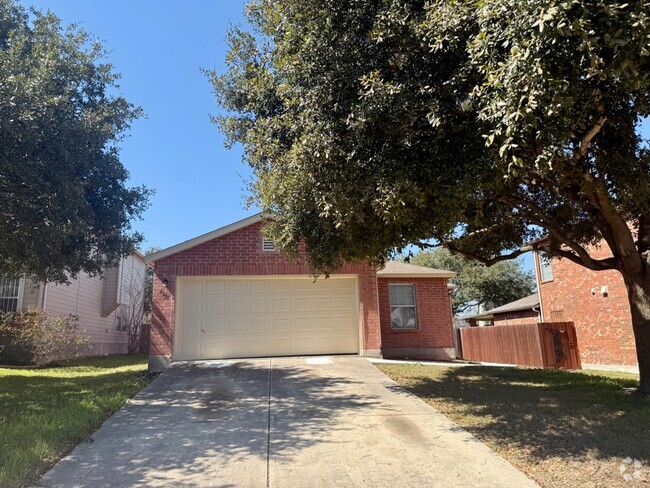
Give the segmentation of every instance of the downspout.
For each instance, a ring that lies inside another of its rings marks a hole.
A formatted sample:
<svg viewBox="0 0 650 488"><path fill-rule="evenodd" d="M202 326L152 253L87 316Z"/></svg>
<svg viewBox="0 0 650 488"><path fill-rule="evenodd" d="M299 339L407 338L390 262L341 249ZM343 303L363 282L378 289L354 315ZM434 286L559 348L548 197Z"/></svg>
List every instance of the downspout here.
<svg viewBox="0 0 650 488"><path fill-rule="evenodd" d="M544 312L541 291L541 283L539 265L539 259L538 250L533 251L534 255L534 263L535 275L537 287L537 291L539 303L539 314L540 322L544 322Z"/></svg>
<svg viewBox="0 0 650 488"><path fill-rule="evenodd" d="M43 311L46 311L47 297L47 282L44 282L43 287L43 298L42 307L41 307Z"/></svg>

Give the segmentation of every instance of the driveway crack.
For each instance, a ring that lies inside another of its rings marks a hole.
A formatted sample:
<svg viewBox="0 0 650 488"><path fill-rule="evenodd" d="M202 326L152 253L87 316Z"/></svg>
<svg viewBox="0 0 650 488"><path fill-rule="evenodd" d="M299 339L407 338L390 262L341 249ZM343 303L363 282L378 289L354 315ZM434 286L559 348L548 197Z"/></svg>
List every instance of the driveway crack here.
<svg viewBox="0 0 650 488"><path fill-rule="evenodd" d="M267 423L267 433L266 446L267 450L266 475L266 487L270 488L270 446L271 424L271 405L272 383L272 360L270 357L269 360L268 390Z"/></svg>

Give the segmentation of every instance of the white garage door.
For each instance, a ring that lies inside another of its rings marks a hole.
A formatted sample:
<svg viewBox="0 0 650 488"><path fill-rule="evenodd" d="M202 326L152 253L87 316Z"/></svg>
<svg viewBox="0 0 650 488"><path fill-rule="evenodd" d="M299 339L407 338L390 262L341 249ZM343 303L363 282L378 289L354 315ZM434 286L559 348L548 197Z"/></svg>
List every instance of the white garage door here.
<svg viewBox="0 0 650 488"><path fill-rule="evenodd" d="M315 281L310 278L293 278L182 278L178 280L177 299L177 315L174 359L179 360L346 353L359 353L358 302L355 277L332 277Z"/></svg>

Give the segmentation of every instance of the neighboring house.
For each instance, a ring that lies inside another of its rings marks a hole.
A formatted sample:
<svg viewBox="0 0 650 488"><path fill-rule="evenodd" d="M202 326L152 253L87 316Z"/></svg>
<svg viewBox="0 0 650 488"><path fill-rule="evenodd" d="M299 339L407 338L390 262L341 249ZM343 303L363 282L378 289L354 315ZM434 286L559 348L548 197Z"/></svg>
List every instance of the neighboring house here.
<svg viewBox="0 0 650 488"><path fill-rule="evenodd" d="M555 322L571 321L575 323L578 344L583 368L599 368L638 371L635 343L631 320L631 314L626 290L622 277L619 272L613 270L601 271L593 271L565 259L547 259L541 250L535 253L535 264L538 287L540 292L542 321ZM612 256L609 248L604 241L599 247L590 249L592 256L599 259Z"/></svg>
<svg viewBox="0 0 650 488"><path fill-rule="evenodd" d="M365 263L348 263L327 278L321 277L316 280L310 275L303 249L296 261L289 261L274 248L273 242L262 237L263 217L259 214L147 256L146 260L154 266L153 311L150 340L151 346L150 369L160 369L173 360L188 360L296 355L341 354L360 354L368 356L412 357L450 359L454 357L451 309L448 280L455 275L451 272L392 262L379 272Z"/></svg>
<svg viewBox="0 0 650 488"><path fill-rule="evenodd" d="M105 271L101 276L92 277L81 275L69 284L35 283L23 278L17 279L0 278L0 310L9 311L43 310L50 316L73 315L78 317L79 330L92 341L91 354L96 355L123 353L127 351L127 336L126 327L120 311L127 309L134 300L143 300L145 276L147 266L141 253L136 251L131 255L122 259L118 265Z"/></svg>
<svg viewBox="0 0 650 488"><path fill-rule="evenodd" d="M479 322L486 322L490 325L515 325L541 321L540 310L540 302L538 292L528 296L503 305L473 316L463 318L468 321L470 326L477 326Z"/></svg>

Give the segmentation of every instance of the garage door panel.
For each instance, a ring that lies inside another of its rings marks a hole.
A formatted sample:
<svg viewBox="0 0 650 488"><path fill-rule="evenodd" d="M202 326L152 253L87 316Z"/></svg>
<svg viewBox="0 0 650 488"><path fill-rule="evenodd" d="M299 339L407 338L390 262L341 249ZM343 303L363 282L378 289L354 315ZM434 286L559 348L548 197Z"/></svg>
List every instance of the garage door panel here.
<svg viewBox="0 0 650 488"><path fill-rule="evenodd" d="M229 280L222 282L224 283L225 293L229 295L233 294L237 294L246 295L248 291L249 282L244 280Z"/></svg>
<svg viewBox="0 0 650 488"><path fill-rule="evenodd" d="M334 297L333 311L339 311L346 312L350 310L354 309L355 304L355 300L353 296L352 297L348 296L344 296L340 297Z"/></svg>
<svg viewBox="0 0 650 488"><path fill-rule="evenodd" d="M237 336L248 335L249 333L247 321L245 318L226 318L222 320L223 327L223 331L222 335L229 336Z"/></svg>
<svg viewBox="0 0 650 488"><path fill-rule="evenodd" d="M205 306L204 311L206 317L214 317L215 319L222 316L225 310L225 305L223 299L220 297L208 297L204 301Z"/></svg>
<svg viewBox="0 0 650 488"><path fill-rule="evenodd" d="M251 314L268 314L271 310L271 300L268 298L260 298L254 295L251 299L251 305L250 310Z"/></svg>
<svg viewBox="0 0 650 488"><path fill-rule="evenodd" d="M228 299L225 302L225 313L227 316L232 315L245 315L248 311L248 301L246 297L238 295Z"/></svg>
<svg viewBox="0 0 650 488"><path fill-rule="evenodd" d="M174 359L204 359L236 357L346 353L358 353L359 330L358 325L358 304L356 296L356 282L354 278L322 279L314 283L310 278L268 278L232 279L216 277L182 280L178 300L178 338Z"/></svg>
<svg viewBox="0 0 650 488"><path fill-rule="evenodd" d="M224 283L219 281L206 281L204 286L206 296L223 296L224 292Z"/></svg>
<svg viewBox="0 0 650 488"><path fill-rule="evenodd" d="M185 296L199 296L203 293L204 282L195 281L191 282L185 283L183 288L183 292Z"/></svg>
<svg viewBox="0 0 650 488"><path fill-rule="evenodd" d="M275 314L290 314L292 311L292 299L289 297L279 296L281 297L274 297L272 300L272 308L271 312Z"/></svg>
<svg viewBox="0 0 650 488"><path fill-rule="evenodd" d="M285 318L279 317L281 318L272 318L267 321L267 323L270 323L271 328L271 332L274 334L286 333L291 331L291 321L289 318Z"/></svg>

